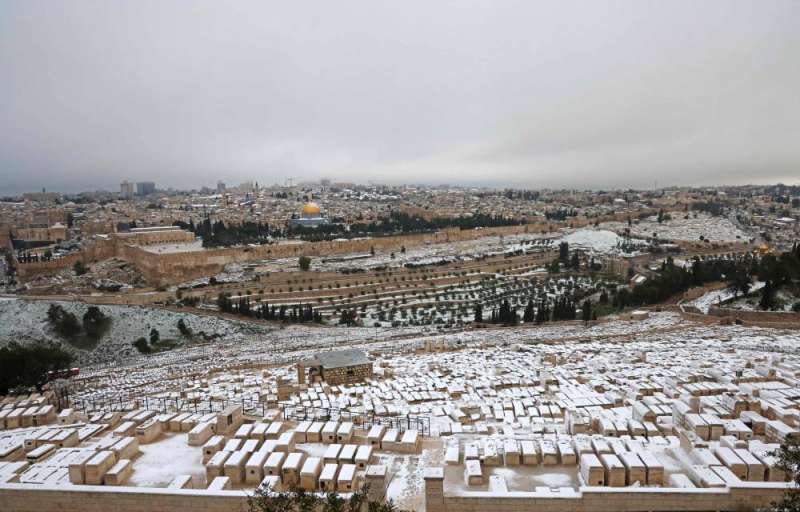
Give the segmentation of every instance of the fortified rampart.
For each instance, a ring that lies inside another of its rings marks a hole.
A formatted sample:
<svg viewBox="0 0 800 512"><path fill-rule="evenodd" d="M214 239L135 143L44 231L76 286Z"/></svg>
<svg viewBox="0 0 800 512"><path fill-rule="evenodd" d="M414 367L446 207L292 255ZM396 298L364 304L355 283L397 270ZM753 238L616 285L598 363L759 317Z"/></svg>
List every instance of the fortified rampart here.
<svg viewBox="0 0 800 512"><path fill-rule="evenodd" d="M20 277L27 278L71 267L79 260L85 263L115 257L128 261L140 271L148 282L154 285L168 285L219 273L226 264L263 259L276 259L298 257L302 255L318 257L352 253L368 252L372 249L383 252L398 251L403 247L408 248L432 244L474 240L488 236L508 236L529 233L550 233L566 227L578 228L601 222L627 220L627 214L617 214L594 218L577 217L562 223L543 221L521 225L462 230L455 227L428 233L335 241L303 242L178 252L160 253L143 249L139 245L189 241L182 238L174 239L183 232L170 229L160 233L152 232L121 236L112 235L108 240L97 240L90 243L79 253L47 262L36 262L19 265ZM644 210L644 214L655 214L656 210Z"/></svg>
<svg viewBox="0 0 800 512"><path fill-rule="evenodd" d="M114 241L107 239L103 240L101 239L85 244L82 250L54 260L25 263L18 263L17 268L19 276L24 279L59 271L66 268L71 268L79 261L87 264L94 261L99 261L116 256L116 245Z"/></svg>

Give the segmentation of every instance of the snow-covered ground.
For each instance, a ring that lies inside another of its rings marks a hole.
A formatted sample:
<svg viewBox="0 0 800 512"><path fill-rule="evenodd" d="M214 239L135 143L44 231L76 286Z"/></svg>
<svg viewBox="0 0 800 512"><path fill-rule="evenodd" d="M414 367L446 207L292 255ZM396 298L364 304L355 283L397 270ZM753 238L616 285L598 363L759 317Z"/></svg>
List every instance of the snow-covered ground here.
<svg viewBox="0 0 800 512"><path fill-rule="evenodd" d="M610 254L616 252L621 238L617 234L612 231L604 230L580 229L564 236L561 240L568 243L570 250L574 249L578 249L592 253L605 254Z"/></svg>
<svg viewBox="0 0 800 512"><path fill-rule="evenodd" d="M633 236L644 238L652 237L655 232L660 240L691 241L699 241L701 236L712 242L727 242L746 241L752 236L742 230L729 219L705 214L690 213L683 215L673 211L671 219L658 224L656 215L633 223L630 227L627 223L619 222L602 223L600 227L620 232L628 227Z"/></svg>
<svg viewBox="0 0 800 512"><path fill-rule="evenodd" d="M133 473L130 479L131 484L144 487L166 487L178 475L191 475L196 483L205 481L205 467L202 462L203 451L187 444L187 433L180 434L168 434L160 438L157 442L150 444L140 444L142 455L136 459Z"/></svg>
<svg viewBox="0 0 800 512"><path fill-rule="evenodd" d="M316 410L328 420L415 421L428 426L418 453L405 453L388 443L374 448L372 463L387 466L387 495L405 509L424 510L424 471L430 467L443 467L445 490L457 493L477 491L495 497L503 486L512 492L531 492L537 487L553 488L560 496L569 495L583 486L576 460L566 461L570 453L647 453L665 470L663 483L636 481L633 487L670 486L669 476L690 473L698 464L699 452L686 452L672 423L680 396L703 396L697 403L705 421L725 429L747 428L725 421L734 410L723 397L758 397L767 408L798 404L796 386L769 371L796 367L799 357L795 331L729 325L706 325L687 322L675 313L653 313L643 321L620 320L588 326L578 323L477 330L428 336L421 335L390 339L381 337L412 332L407 330L339 329L299 326L259 333L233 340L223 338L208 347L188 346L114 366L89 366L80 369L88 384L71 392L72 407L99 410L144 408L161 412L186 411L196 413L195 420L225 404L241 403L262 422L278 421L283 432L295 429L297 416L282 416L274 396L279 385L290 385L283 412ZM141 454L133 459L134 472L129 484L144 487L163 487L179 474L193 475L198 490L206 482L201 447L188 447L186 434L166 433L153 443L140 445ZM333 347L362 348L373 361L374 376L366 381L340 385L310 381L300 387L294 362ZM553 447L550 463L514 464L507 458L519 441L535 443L537 453ZM742 430L751 440L738 446L753 453L768 452L779 445L766 445L764 435ZM319 442L303 442L290 449L308 456L322 457L330 445ZM468 483L464 473L468 450L472 459L479 459L483 482ZM709 452L701 464L718 468L714 455L724 443L715 438L706 440ZM0 447L24 440L29 432L0 431ZM108 439L108 430L82 444L86 448ZM233 488L251 490L254 485L239 482ZM250 443L261 444L257 436L244 432ZM767 488L762 474L756 486ZM38 471L34 465L19 478Z"/></svg>
<svg viewBox="0 0 800 512"><path fill-rule="evenodd" d="M377 251L375 255L365 254L354 254L324 258L312 257L310 271L337 271L357 269L366 271L377 268L388 267L401 267L405 265L429 265L443 262L470 261L483 257L520 252L538 252L549 249L555 237L551 235L534 233L501 237L491 236L474 240L434 244L407 248L405 252L399 251L389 252ZM234 263L227 265L223 271L214 278L219 282L241 282L254 280L257 274L298 270L298 258L291 258L261 260L244 263ZM187 287L198 284L207 284L208 279L199 279L180 285Z"/></svg>
<svg viewBox="0 0 800 512"><path fill-rule="evenodd" d="M730 288L723 288L725 289L716 290L709 292L691 302L690 305L694 306L702 312L702 313L707 314L712 305L721 305L733 299L737 296L736 292ZM765 283L763 282L755 282L750 288L749 293L757 292L764 287Z"/></svg>
<svg viewBox="0 0 800 512"><path fill-rule="evenodd" d="M183 319L190 329L195 333L205 332L206 336L216 336L229 341L240 340L249 333L260 329L251 325L210 316L202 316L181 313L155 308L124 306L98 306L102 312L112 318L112 325L110 330L100 341L93 351L74 349L78 363L118 361L139 355L132 344L136 339L143 336L147 338L152 328L158 329L162 339L181 338L177 325L179 319ZM12 341L23 342L44 341L64 341L53 332L47 320L47 311L51 304L59 304L67 311L76 315L79 321L89 306L84 303L17 300L13 301L0 301L0 345ZM63 344L70 347L68 343Z"/></svg>

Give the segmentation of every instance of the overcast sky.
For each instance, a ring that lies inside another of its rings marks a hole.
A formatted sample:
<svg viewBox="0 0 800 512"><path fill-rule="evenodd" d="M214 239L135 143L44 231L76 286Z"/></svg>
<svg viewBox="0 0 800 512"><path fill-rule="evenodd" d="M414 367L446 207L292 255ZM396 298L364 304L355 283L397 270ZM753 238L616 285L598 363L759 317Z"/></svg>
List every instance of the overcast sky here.
<svg viewBox="0 0 800 512"><path fill-rule="evenodd" d="M262 184L283 183L287 177L403 183L449 183L528 187L651 187L655 185L775 182L800 183L800 1L532 1L253 1L0 1L0 194L39 189L74 191L103 188L118 191L120 180L155 180L159 186L192 187L255 180Z"/></svg>

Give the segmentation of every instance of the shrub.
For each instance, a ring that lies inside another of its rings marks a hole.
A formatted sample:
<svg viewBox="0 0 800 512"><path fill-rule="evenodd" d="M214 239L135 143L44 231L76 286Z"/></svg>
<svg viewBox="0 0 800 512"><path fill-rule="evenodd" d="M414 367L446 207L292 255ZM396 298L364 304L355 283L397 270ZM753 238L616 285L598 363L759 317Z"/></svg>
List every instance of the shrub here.
<svg viewBox="0 0 800 512"><path fill-rule="evenodd" d="M94 340L100 339L109 329L112 322L111 318L102 313L97 306L90 306L83 316L83 328L87 336L88 337Z"/></svg>
<svg viewBox="0 0 800 512"><path fill-rule="evenodd" d="M192 335L192 330L188 327L183 318L180 318L177 323L177 327L181 335L188 337Z"/></svg>
<svg viewBox="0 0 800 512"><path fill-rule="evenodd" d="M60 336L66 338L73 338L80 334L82 330L81 324L78 321L76 316L72 313L65 311L62 306L53 303L49 308L47 314L48 320L56 333Z"/></svg>
<svg viewBox="0 0 800 512"><path fill-rule="evenodd" d="M142 337L133 342L133 346L137 348L140 353L150 353L151 349L148 343L146 338Z"/></svg>

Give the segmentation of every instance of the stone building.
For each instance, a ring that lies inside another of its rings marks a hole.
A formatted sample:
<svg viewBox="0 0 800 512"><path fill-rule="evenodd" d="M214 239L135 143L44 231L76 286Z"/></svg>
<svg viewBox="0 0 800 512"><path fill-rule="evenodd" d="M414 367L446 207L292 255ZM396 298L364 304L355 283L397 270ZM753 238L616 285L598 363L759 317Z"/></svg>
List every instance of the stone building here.
<svg viewBox="0 0 800 512"><path fill-rule="evenodd" d="M318 353L313 359L297 362L298 382L303 385L306 381L306 371L308 371L308 377L311 382L320 379L331 385L345 384L363 381L373 376L373 364L362 350L354 349Z"/></svg>

